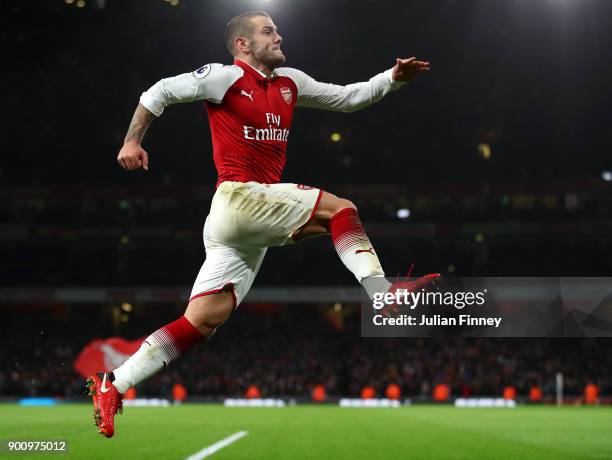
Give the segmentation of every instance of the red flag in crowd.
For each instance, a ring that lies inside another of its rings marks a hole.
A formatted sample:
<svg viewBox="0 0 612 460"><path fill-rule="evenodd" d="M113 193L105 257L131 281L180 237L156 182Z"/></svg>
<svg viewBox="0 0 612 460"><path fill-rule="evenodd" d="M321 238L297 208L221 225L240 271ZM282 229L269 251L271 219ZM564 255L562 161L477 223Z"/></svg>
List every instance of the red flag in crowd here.
<svg viewBox="0 0 612 460"><path fill-rule="evenodd" d="M140 339L133 341L128 341L119 337L113 337L106 339L97 339L92 341L84 347L77 358L74 363L74 369L84 377L97 372L109 372L116 368L137 351L144 339Z"/></svg>

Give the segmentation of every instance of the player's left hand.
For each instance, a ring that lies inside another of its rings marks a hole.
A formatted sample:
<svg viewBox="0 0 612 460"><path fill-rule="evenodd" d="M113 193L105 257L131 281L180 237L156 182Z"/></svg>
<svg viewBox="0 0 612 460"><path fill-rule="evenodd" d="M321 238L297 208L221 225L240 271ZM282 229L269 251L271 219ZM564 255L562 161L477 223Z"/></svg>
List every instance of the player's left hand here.
<svg viewBox="0 0 612 460"><path fill-rule="evenodd" d="M419 61L414 57L406 59L396 58L396 64L392 70L392 79L395 81L407 82L413 79L418 73L427 72L430 70L430 65L429 61Z"/></svg>

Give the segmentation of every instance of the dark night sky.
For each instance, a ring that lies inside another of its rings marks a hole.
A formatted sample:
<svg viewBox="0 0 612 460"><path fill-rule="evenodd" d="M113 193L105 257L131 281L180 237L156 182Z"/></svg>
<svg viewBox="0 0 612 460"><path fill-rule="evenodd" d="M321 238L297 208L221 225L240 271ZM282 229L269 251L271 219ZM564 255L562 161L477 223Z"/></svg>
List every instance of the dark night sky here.
<svg viewBox="0 0 612 460"><path fill-rule="evenodd" d="M223 43L223 25L232 16L249 8L269 11L283 36L287 65L300 68L323 82L348 83L365 79L391 66L395 57L415 55L432 61L432 72L368 110L349 115L303 110L296 114L289 147L285 180L319 184L337 182L454 182L491 180L525 182L597 177L603 168L612 168L611 89L612 2L600 1L555 0L345 1L183 1L175 8L160 0L132 1L108 0L105 10L71 7L58 0L39 2L6 2L2 39L5 56L3 68L4 134L0 145L3 151L1 180L8 184L84 182L95 183L172 180L209 183L214 180L209 134L202 103L170 108L152 127L144 143L152 158L150 175L128 174L116 167L115 158L140 93L159 79L192 70L208 62L231 62ZM493 158L485 163L478 155L477 144L489 141L493 150ZM330 144L328 134L338 129L345 137L342 143Z"/></svg>

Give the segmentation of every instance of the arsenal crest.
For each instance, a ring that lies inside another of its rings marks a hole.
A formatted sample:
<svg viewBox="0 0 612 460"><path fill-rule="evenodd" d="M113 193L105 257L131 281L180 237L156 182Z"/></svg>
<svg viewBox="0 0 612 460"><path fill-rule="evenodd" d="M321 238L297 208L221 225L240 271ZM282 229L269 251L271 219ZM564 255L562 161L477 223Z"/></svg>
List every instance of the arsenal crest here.
<svg viewBox="0 0 612 460"><path fill-rule="evenodd" d="M286 87L281 87L280 90L280 92L284 100L287 104L290 104L292 100L292 92L290 88Z"/></svg>

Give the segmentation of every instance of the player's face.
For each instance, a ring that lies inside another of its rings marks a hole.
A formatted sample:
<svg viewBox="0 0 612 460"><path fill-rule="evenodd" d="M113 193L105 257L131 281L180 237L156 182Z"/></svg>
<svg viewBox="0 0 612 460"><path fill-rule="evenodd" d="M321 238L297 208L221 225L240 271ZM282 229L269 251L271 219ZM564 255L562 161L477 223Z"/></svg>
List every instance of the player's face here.
<svg viewBox="0 0 612 460"><path fill-rule="evenodd" d="M259 16L252 19L255 29L252 39L250 41L249 49L254 58L272 68L276 68L285 62L285 57L280 48L282 40L282 37L279 35L276 27L270 18L265 16Z"/></svg>

